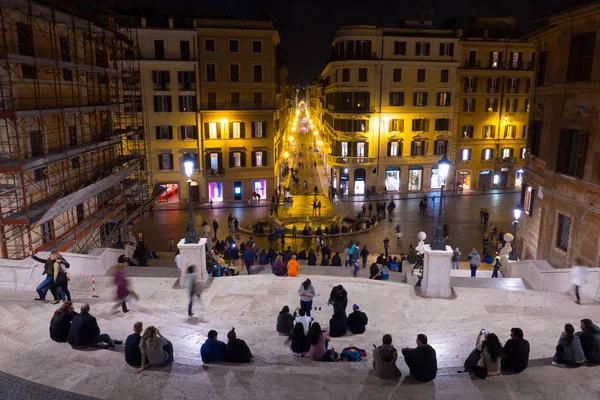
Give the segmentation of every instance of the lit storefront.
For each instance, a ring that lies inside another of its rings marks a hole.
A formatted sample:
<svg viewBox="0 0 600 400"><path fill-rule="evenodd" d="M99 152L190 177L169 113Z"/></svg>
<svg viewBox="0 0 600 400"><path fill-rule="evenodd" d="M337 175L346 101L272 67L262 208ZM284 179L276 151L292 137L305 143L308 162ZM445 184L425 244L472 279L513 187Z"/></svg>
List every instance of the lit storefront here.
<svg viewBox="0 0 600 400"><path fill-rule="evenodd" d="M409 168L408 187L408 191L418 191L422 190L423 168L419 166L412 166Z"/></svg>
<svg viewBox="0 0 600 400"><path fill-rule="evenodd" d="M356 169L354 172L354 194L360 195L365 194L365 180L366 174L365 169L359 168L361 169Z"/></svg>
<svg viewBox="0 0 600 400"><path fill-rule="evenodd" d="M396 191L400 189L400 167L387 167L386 170L385 182L385 186L387 191Z"/></svg>
<svg viewBox="0 0 600 400"><path fill-rule="evenodd" d="M180 199L179 198L179 184L175 183L165 183L159 185L166 190L159 196L158 201L160 203L179 203Z"/></svg>
<svg viewBox="0 0 600 400"><path fill-rule="evenodd" d="M253 183L253 191L257 194L263 199L267 197L267 184L266 180L254 180Z"/></svg>
<svg viewBox="0 0 600 400"><path fill-rule="evenodd" d="M431 177L431 188L433 189L437 189L441 188L442 183L440 178L439 175L439 170L437 166L436 166L432 168Z"/></svg>
<svg viewBox="0 0 600 400"><path fill-rule="evenodd" d="M209 182L208 184L209 200L210 200L214 202L222 202L223 200L223 193L222 182Z"/></svg>

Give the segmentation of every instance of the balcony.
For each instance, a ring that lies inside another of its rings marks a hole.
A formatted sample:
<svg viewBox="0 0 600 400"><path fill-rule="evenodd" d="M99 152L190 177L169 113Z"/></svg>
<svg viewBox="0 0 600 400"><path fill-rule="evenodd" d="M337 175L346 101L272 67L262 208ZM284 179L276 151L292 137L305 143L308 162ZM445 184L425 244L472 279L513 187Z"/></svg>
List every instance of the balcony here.
<svg viewBox="0 0 600 400"><path fill-rule="evenodd" d="M357 157L337 156L327 155L327 162L330 164L346 165L349 164L371 164L375 163L375 157Z"/></svg>
<svg viewBox="0 0 600 400"><path fill-rule="evenodd" d="M166 83L159 82L155 82L154 85L154 90L157 91L166 91L170 90L170 83L164 82Z"/></svg>
<svg viewBox="0 0 600 400"><path fill-rule="evenodd" d="M332 54L329 59L329 62L337 61L352 60L374 60L378 59L377 55L378 54L374 52L370 53L364 53L360 52L358 53L354 53L338 55L339 54Z"/></svg>
<svg viewBox="0 0 600 400"><path fill-rule="evenodd" d="M208 176L212 176L225 175L225 171L223 167L215 169L213 168L209 168L205 170L206 175Z"/></svg>
<svg viewBox="0 0 600 400"><path fill-rule="evenodd" d="M343 106L327 105L327 109L333 112L340 113L353 113L360 114L371 113L375 113L375 106Z"/></svg>
<svg viewBox="0 0 600 400"><path fill-rule="evenodd" d="M277 110L276 102L264 101L259 103L251 102L229 102L209 103L205 103L201 104L201 110Z"/></svg>
<svg viewBox="0 0 600 400"><path fill-rule="evenodd" d="M179 83L178 87L180 91L195 91L196 89L196 84L194 83Z"/></svg>

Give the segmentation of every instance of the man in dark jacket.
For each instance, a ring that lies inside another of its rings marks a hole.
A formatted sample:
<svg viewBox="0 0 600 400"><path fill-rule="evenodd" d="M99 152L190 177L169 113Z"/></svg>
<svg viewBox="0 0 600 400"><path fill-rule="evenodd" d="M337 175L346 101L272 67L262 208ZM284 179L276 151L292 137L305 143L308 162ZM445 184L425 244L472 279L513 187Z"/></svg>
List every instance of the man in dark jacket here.
<svg viewBox="0 0 600 400"><path fill-rule="evenodd" d="M339 252L335 252L337 253L331 258L331 266L342 266L342 262L341 258L339 254Z"/></svg>
<svg viewBox="0 0 600 400"><path fill-rule="evenodd" d="M291 259L293 254L294 254L290 246L288 246L286 251L284 251L282 256L283 260L284 263L287 264L287 262Z"/></svg>
<svg viewBox="0 0 600 400"><path fill-rule="evenodd" d="M74 310L73 305L68 301L65 305L69 304L67 308L62 311L58 310L54 315L51 321L49 330L51 339L57 342L65 342L68 338L71 325L73 319L77 314Z"/></svg>
<svg viewBox="0 0 600 400"><path fill-rule="evenodd" d="M46 278L40 283L36 289L39 297L34 300L45 301L46 294L54 282L53 277L54 267L54 263L58 262L68 268L71 266L58 252L51 252L48 259L43 259L36 256L31 252L30 252L32 259L39 262L44 264L44 268L41 275L46 275ZM54 301L59 299L54 295ZM53 295L55 294L53 291Z"/></svg>
<svg viewBox="0 0 600 400"><path fill-rule="evenodd" d="M589 319L582 319L580 327L581 327L582 331L575 333L579 338L586 358L589 363L596 364L600 364L600 328Z"/></svg>
<svg viewBox="0 0 600 400"><path fill-rule="evenodd" d="M334 308L334 315L336 309L342 309L345 316L346 314L345 310L348 302L347 293L345 289L344 289L342 285L338 285L333 288L330 294L330 298L329 299L328 304L332 304Z"/></svg>
<svg viewBox="0 0 600 400"><path fill-rule="evenodd" d="M134 333L128 336L125 342L125 360L127 364L133 367L139 368L142 364L142 357L139 345L141 338L141 334L143 330L143 322L136 322L133 326Z"/></svg>
<svg viewBox="0 0 600 400"><path fill-rule="evenodd" d="M392 345L392 339L391 335L387 334L383 336L382 342L382 346L377 347L373 352L373 367L377 376L382 379L392 379L401 377L401 372L396 365L397 355L398 357L397 350Z"/></svg>
<svg viewBox="0 0 600 400"><path fill-rule="evenodd" d="M416 340L417 348L406 348L402 349L402 353L405 359L405 361L410 370L410 375L416 380L422 382L428 382L436 378L437 372L437 363L436 352L431 346L427 344L427 337L423 334L418 334Z"/></svg>
<svg viewBox="0 0 600 400"><path fill-rule="evenodd" d="M308 255L308 265L312 266L316 266L317 264L317 257L315 252L311 249L310 248Z"/></svg>
<svg viewBox="0 0 600 400"><path fill-rule="evenodd" d="M97 323L96 318L89 314L90 309L89 305L84 303L81 307L81 312L73 318L68 338L68 343L73 347L89 347L97 345L100 343L107 343L109 347L114 348L114 344L122 344L122 341L112 340L108 334L100 334L100 330Z"/></svg>
<svg viewBox="0 0 600 400"><path fill-rule="evenodd" d="M226 346L225 353L225 361L229 362L238 363L251 363L253 356L249 348L244 340L237 339L236 335L235 328L231 328L233 329L227 334L228 342Z"/></svg>
<svg viewBox="0 0 600 400"><path fill-rule="evenodd" d="M526 369L528 365L528 361L530 350L529 342L523 338L524 335L522 329L518 328L511 328L510 338L506 343L504 347L504 353L502 361L502 369L509 372L515 373L519 373Z"/></svg>
<svg viewBox="0 0 600 400"><path fill-rule="evenodd" d="M370 274L369 279L374 279L377 275L379 271L379 267L378 267L377 263L372 263L370 267Z"/></svg>
<svg viewBox="0 0 600 400"><path fill-rule="evenodd" d="M347 324L350 331L354 334L362 334L366 331L366 326L368 323L368 318L366 314L360 310L358 304L353 304L353 312L349 314Z"/></svg>
<svg viewBox="0 0 600 400"><path fill-rule="evenodd" d="M348 319L342 309L336 308L334 314L330 320L329 325L329 336L334 337L340 337L346 335L347 329Z"/></svg>
<svg viewBox="0 0 600 400"><path fill-rule="evenodd" d="M201 356L203 363L207 363L222 362L225 360L225 351L226 345L221 341L217 340L218 334L215 330L210 330L208 333L208 337L204 344L201 347Z"/></svg>

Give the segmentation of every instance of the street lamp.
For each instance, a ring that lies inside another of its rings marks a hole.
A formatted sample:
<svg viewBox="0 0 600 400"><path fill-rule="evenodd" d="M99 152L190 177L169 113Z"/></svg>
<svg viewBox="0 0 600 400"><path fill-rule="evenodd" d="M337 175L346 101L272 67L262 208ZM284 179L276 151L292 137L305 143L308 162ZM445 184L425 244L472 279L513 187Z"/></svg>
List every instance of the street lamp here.
<svg viewBox="0 0 600 400"><path fill-rule="evenodd" d="M509 260L518 260L518 256L516 248L517 226L520 218L522 214L522 208L519 203L513 210L513 215L514 219L513 226L513 236L512 249L509 255Z"/></svg>
<svg viewBox="0 0 600 400"><path fill-rule="evenodd" d="M449 160L445 154L437 164L438 170L438 174L440 181L441 186L440 195L440 203L438 215L438 219L435 234L431 246L431 250L446 250L446 240L444 231L443 226L443 196L445 185L445 179L447 178L451 164Z"/></svg>
<svg viewBox="0 0 600 400"><path fill-rule="evenodd" d="M185 235L185 244L197 244L199 241L199 236L194 226L193 210L192 205L191 187L193 170L194 166L194 160L190 157L186 157L184 160L184 169L185 173L188 178L187 182L188 184L189 215L189 225Z"/></svg>

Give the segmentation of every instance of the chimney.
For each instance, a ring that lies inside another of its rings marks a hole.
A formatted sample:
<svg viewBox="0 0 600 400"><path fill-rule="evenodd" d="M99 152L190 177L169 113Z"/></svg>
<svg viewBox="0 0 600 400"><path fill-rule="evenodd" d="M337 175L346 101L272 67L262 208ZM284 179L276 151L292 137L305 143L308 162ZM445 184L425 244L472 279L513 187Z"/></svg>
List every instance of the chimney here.
<svg viewBox="0 0 600 400"><path fill-rule="evenodd" d="M168 23L169 29L174 29L174 17L170 16L168 18Z"/></svg>

